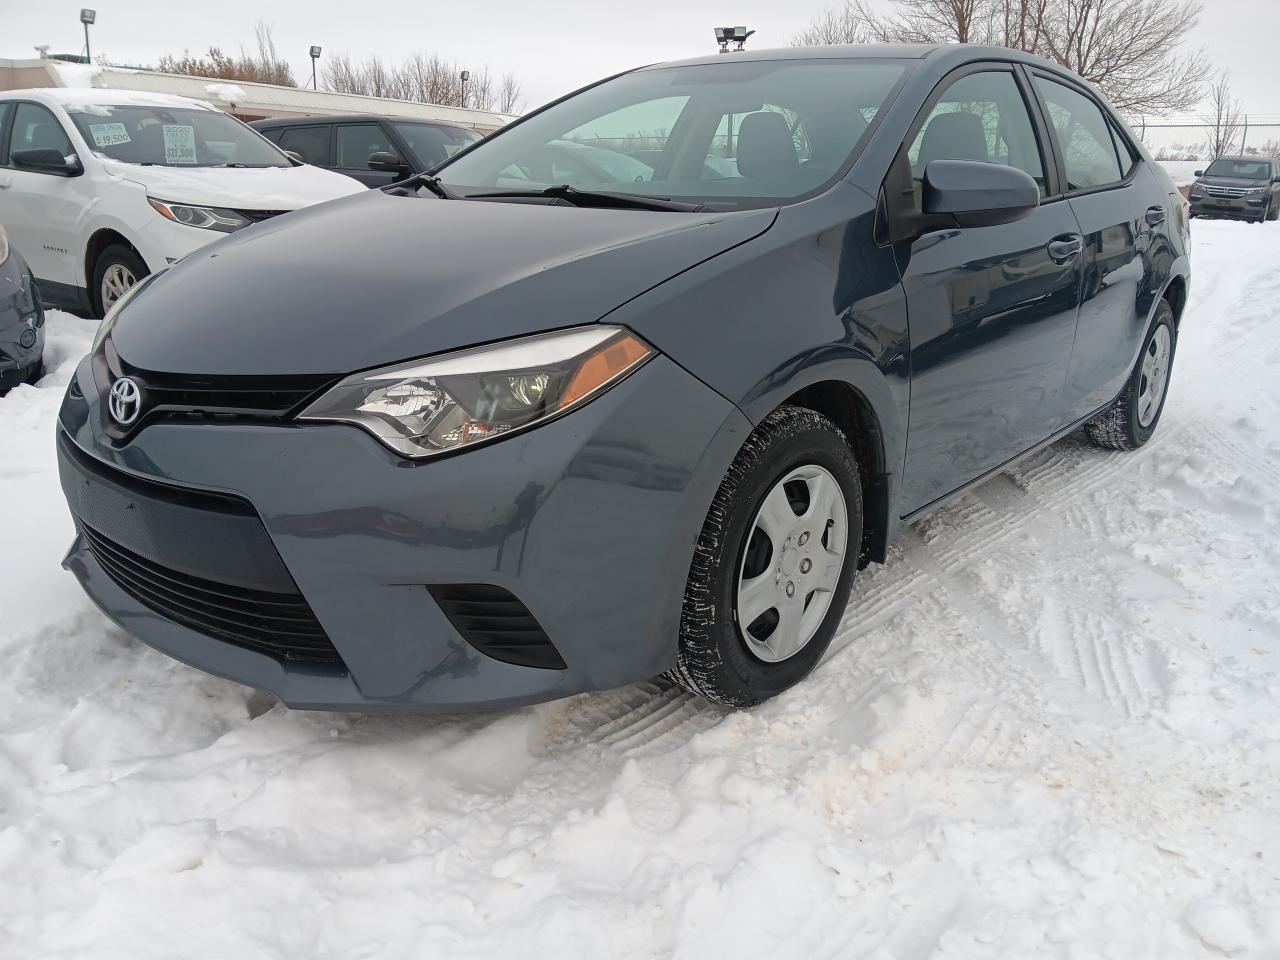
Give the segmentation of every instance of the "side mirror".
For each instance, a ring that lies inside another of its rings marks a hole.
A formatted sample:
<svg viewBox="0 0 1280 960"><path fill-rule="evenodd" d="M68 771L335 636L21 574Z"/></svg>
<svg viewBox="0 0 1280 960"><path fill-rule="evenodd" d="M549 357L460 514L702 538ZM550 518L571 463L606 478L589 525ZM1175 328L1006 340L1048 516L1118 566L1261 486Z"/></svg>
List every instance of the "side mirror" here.
<svg viewBox="0 0 1280 960"><path fill-rule="evenodd" d="M1193 175L1198 178L1204 176L1204 172L1201 168L1194 171Z"/></svg>
<svg viewBox="0 0 1280 960"><path fill-rule="evenodd" d="M1014 222L1027 216L1040 205L1040 192L1036 181L1025 172L1006 165L978 161L958 160L937 160L928 164L924 172L923 189L923 213L927 215L949 215L961 227L992 226Z"/></svg>
<svg viewBox="0 0 1280 960"><path fill-rule="evenodd" d="M55 148L30 148L12 151L10 159L14 167L31 171L54 174L70 177L84 172L79 160L75 155L67 156Z"/></svg>
<svg viewBox="0 0 1280 960"><path fill-rule="evenodd" d="M1274 184L1280 184L1280 175L1272 177L1271 182Z"/></svg>
<svg viewBox="0 0 1280 960"><path fill-rule="evenodd" d="M396 154L389 152L375 152L368 158L368 168L377 171L395 173L408 172L408 167Z"/></svg>

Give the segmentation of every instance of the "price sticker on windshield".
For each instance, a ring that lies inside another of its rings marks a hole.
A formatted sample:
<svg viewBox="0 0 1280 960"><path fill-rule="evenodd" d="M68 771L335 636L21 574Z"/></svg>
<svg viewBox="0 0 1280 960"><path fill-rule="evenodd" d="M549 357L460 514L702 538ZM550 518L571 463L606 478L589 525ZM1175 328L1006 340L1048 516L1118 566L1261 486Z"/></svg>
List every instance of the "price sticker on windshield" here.
<svg viewBox="0 0 1280 960"><path fill-rule="evenodd" d="M162 129L164 146L165 161L170 164L188 164L193 165L197 163L195 132L193 125L164 124Z"/></svg>
<svg viewBox="0 0 1280 960"><path fill-rule="evenodd" d="M122 144L131 142L131 138L124 124L120 122L107 122L103 123L93 123L88 126L96 147L104 147Z"/></svg>

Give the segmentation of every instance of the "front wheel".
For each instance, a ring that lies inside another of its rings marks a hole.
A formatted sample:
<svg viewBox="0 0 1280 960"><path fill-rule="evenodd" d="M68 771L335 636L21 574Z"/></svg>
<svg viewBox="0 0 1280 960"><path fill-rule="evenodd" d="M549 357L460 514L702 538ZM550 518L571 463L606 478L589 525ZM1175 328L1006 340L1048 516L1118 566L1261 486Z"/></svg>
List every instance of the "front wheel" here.
<svg viewBox="0 0 1280 960"><path fill-rule="evenodd" d="M92 293L96 315L101 318L127 290L149 274L149 269L136 252L129 247L119 244L111 244L100 254L95 264Z"/></svg>
<svg viewBox="0 0 1280 960"><path fill-rule="evenodd" d="M804 408L783 406L768 416L752 433L732 463L714 499L697 544L686 587L676 667L667 675L677 684L716 703L744 707L764 701L800 681L815 667L832 640L846 605L857 568L862 535L863 511L858 467L845 436L826 416Z"/></svg>
<svg viewBox="0 0 1280 960"><path fill-rule="evenodd" d="M1273 199L1266 216L1266 221L1275 221L1280 220L1280 199Z"/></svg>
<svg viewBox="0 0 1280 960"><path fill-rule="evenodd" d="M1134 450L1146 443L1155 432L1166 397L1176 345L1176 332L1172 310L1166 301L1162 300L1157 308L1155 322L1148 333L1134 370L1122 394L1107 408L1085 424L1086 434L1096 445L1116 450Z"/></svg>

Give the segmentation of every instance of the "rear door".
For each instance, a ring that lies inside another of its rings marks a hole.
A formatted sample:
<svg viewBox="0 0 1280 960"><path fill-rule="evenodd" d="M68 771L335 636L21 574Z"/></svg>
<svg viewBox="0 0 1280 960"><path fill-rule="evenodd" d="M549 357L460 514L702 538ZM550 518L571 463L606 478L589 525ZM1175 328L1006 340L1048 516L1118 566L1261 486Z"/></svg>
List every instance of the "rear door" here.
<svg viewBox="0 0 1280 960"><path fill-rule="evenodd" d="M1066 196L1085 240L1084 263L1085 278L1076 339L1063 396L1065 419L1070 422L1087 416L1117 397L1134 364L1157 291L1151 273L1150 253L1153 242L1172 213L1167 192L1160 188L1107 111L1088 90L1060 76L1032 70L1033 82L1053 141Z"/></svg>
<svg viewBox="0 0 1280 960"><path fill-rule="evenodd" d="M990 227L938 228L894 247L908 304L911 351L910 414L902 502L909 514L995 468L1052 434L1061 422L1061 391L1072 349L1082 276L1078 227L1068 203L1053 198L1058 191L1045 134L1024 77L1009 64L985 63L965 67L944 79L917 121L886 187L887 204L910 203L918 216L924 170L933 160L956 159L1002 163L1024 170L1041 186L1042 204L1022 221Z"/></svg>
<svg viewBox="0 0 1280 960"><path fill-rule="evenodd" d="M370 122L341 123L336 126L334 169L353 178L370 187L384 186L403 178L403 173L370 170L367 163L374 153L391 153L404 161L402 153L392 142L390 137L378 123Z"/></svg>

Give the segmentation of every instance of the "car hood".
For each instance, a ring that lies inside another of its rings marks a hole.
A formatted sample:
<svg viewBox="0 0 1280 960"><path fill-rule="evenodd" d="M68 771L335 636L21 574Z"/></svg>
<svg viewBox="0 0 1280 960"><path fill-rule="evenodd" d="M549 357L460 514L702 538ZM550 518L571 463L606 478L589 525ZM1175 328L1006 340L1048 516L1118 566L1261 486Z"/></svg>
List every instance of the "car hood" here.
<svg viewBox="0 0 1280 960"><path fill-rule="evenodd" d="M345 176L310 166L255 168L170 167L106 162L109 173L142 185L151 197L171 202L238 209L288 211L364 191L363 185Z"/></svg>
<svg viewBox="0 0 1280 960"><path fill-rule="evenodd" d="M121 312L112 334L113 345L128 365L155 372L228 375L340 374L514 336L596 321L618 306L680 272L765 232L776 218L776 209L700 214L581 208L509 202L423 199L373 191L254 225L188 256L157 278Z"/></svg>
<svg viewBox="0 0 1280 960"><path fill-rule="evenodd" d="M1265 179L1221 177L1216 176L1212 177L1205 176L1198 179L1197 183L1206 186L1218 186L1242 188L1255 188L1269 185L1270 181Z"/></svg>

